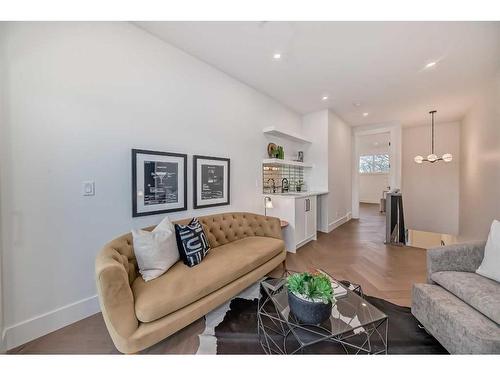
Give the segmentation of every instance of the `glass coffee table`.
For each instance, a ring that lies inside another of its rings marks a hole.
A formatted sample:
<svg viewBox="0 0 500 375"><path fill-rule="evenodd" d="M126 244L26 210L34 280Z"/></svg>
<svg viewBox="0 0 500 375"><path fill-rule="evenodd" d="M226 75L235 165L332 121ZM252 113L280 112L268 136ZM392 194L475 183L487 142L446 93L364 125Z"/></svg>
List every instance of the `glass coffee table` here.
<svg viewBox="0 0 500 375"><path fill-rule="evenodd" d="M259 300L257 317L258 323L258 334L261 345L265 353L270 354L324 353L371 354L387 354L388 316L373 306L362 296L361 288L350 290L346 288L347 294L335 300L330 318L319 325L309 325L301 323L290 311L285 277L278 279L269 279L261 282L261 296ZM339 282L330 276L334 284ZM325 342L335 346L325 345Z"/></svg>

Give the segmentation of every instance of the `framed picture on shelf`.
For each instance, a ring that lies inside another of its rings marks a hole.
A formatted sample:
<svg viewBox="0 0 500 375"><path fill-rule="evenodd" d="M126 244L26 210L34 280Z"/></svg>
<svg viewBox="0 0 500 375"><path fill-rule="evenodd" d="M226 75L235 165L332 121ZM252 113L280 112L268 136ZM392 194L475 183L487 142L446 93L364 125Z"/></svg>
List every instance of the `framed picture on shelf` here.
<svg viewBox="0 0 500 375"><path fill-rule="evenodd" d="M213 157L193 155L193 177L194 191L193 201L195 209L207 207L221 206L230 204L230 159L226 158Z"/></svg>
<svg viewBox="0 0 500 375"><path fill-rule="evenodd" d="M132 216L134 217L158 214L179 211L187 210L187 155L183 154L164 152L132 149Z"/></svg>

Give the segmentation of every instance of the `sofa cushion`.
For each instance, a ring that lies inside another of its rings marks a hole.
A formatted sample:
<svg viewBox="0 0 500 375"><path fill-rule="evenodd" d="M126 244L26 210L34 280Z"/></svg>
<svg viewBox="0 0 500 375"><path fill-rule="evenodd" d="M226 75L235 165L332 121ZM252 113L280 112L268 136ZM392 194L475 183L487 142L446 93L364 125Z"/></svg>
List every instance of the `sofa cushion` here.
<svg viewBox="0 0 500 375"><path fill-rule="evenodd" d="M488 238L485 246L484 257L480 266L475 272L498 282L500 282L500 221L494 219L490 229Z"/></svg>
<svg viewBox="0 0 500 375"><path fill-rule="evenodd" d="M495 281L471 272L442 271L436 272L431 275L432 280L477 310L492 320L497 324L500 324L500 283Z"/></svg>
<svg viewBox="0 0 500 375"><path fill-rule="evenodd" d="M133 243L134 247L134 253L139 267L139 271L145 281L149 281L163 274L173 265L179 260L179 252L177 246L174 226L167 216L151 231L145 231L140 229L132 230Z"/></svg>
<svg viewBox="0 0 500 375"><path fill-rule="evenodd" d="M135 310L138 320L145 322L150 322L165 316L215 291L264 264L284 250L284 242L279 239L264 237L248 237L211 249L202 262L195 267L191 268L179 261L163 275L147 283L141 278L137 278L132 285L135 304Z"/></svg>
<svg viewBox="0 0 500 375"><path fill-rule="evenodd" d="M202 226L199 222L197 218L193 218L189 224L183 225L175 224L175 230L179 254L184 263L190 267L196 266L203 260L210 248L210 247Z"/></svg>
<svg viewBox="0 0 500 375"><path fill-rule="evenodd" d="M421 284L413 284L411 312L425 328L452 354L500 354L500 328L496 323L439 285Z"/></svg>

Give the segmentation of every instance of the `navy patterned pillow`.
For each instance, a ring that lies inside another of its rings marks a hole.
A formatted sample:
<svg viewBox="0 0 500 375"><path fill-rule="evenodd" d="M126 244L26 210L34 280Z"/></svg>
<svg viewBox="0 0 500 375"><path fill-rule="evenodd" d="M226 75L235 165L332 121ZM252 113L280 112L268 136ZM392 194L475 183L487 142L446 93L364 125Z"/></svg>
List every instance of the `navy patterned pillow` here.
<svg viewBox="0 0 500 375"><path fill-rule="evenodd" d="M177 244L180 256L184 263L190 267L192 267L200 263L210 249L209 243L202 226L197 218L193 218L188 225L181 225L175 224Z"/></svg>

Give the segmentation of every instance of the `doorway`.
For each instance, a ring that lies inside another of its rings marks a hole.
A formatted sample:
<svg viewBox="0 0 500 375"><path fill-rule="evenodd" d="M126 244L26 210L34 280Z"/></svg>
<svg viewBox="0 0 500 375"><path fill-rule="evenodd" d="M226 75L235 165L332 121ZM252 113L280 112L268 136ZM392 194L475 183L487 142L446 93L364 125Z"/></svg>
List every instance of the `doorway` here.
<svg viewBox="0 0 500 375"><path fill-rule="evenodd" d="M368 216L372 218L375 214L384 221L384 215L380 213L381 199L385 197L385 192L391 189L399 189L401 185L401 124L387 124L386 126L378 125L366 126L355 128L353 132L352 177L352 209L353 219Z"/></svg>
<svg viewBox="0 0 500 375"><path fill-rule="evenodd" d="M390 173L390 132L384 132L382 133L368 134L359 136L358 141L358 156L356 160L358 167L358 190L359 192L360 218L367 216L379 216L383 211L382 200L390 189L389 175Z"/></svg>

